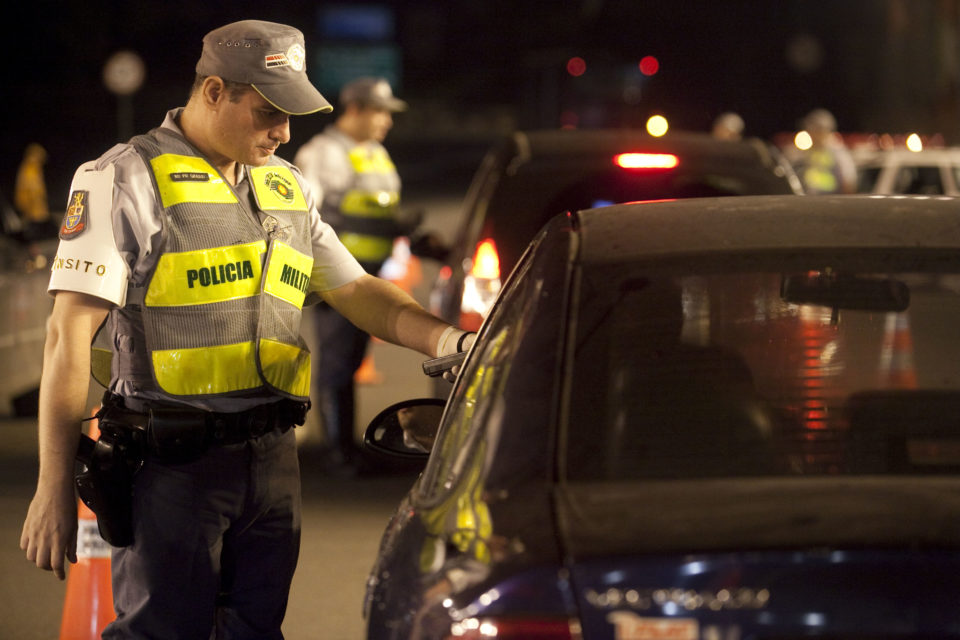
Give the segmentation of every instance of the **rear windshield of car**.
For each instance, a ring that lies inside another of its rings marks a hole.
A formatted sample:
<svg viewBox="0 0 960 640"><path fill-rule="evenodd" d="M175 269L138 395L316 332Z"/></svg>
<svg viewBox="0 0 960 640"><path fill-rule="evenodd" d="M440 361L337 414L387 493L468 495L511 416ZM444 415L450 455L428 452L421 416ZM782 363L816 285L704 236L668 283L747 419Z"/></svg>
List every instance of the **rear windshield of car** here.
<svg viewBox="0 0 960 640"><path fill-rule="evenodd" d="M548 219L557 214L625 202L703 197L792 193L787 179L774 175L773 169L755 165L743 166L731 161L725 166L719 159L711 166L690 161L675 170L630 171L616 168L609 157L598 158L572 159L565 162L542 162L523 165L516 171L501 177L486 206L486 219L483 225L483 236L496 238L501 254L501 267L512 268L530 240Z"/></svg>
<svg viewBox="0 0 960 640"><path fill-rule="evenodd" d="M892 261L888 255L876 262L836 255L829 261L792 256L789 267L767 257L685 269L651 271L619 265L588 269L582 274L565 450L566 474L570 480L610 480L712 478L743 476L957 474L960 465L960 268L914 256Z"/></svg>

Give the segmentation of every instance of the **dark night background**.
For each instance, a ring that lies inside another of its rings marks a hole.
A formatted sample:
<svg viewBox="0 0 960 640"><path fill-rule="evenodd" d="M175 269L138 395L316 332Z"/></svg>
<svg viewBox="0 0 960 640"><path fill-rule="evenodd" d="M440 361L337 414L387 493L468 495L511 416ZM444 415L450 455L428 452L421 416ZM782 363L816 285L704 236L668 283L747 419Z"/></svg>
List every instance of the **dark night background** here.
<svg viewBox="0 0 960 640"><path fill-rule="evenodd" d="M204 33L233 20L256 18L292 24L305 32L309 73L319 85L335 82L334 60L386 62L398 95L411 102L411 111L399 116L387 142L406 180L442 181L445 161L432 144L447 140L446 148L475 149L515 128L558 127L562 122L579 126L640 126L652 112L667 115L673 129L706 130L719 112L734 109L746 119L747 134L769 138L795 128L800 117L816 106L831 109L843 131L940 134L948 144L960 144L958 0L472 0L399 0L376 2L203 2L199 1L129 2L102 0L20 2L4 11L7 56L3 71L4 103L0 189L9 198L22 151L29 142L40 142L50 152L46 173L52 210L63 205L75 166L99 155L122 137L157 126L168 108L184 104ZM107 91L102 80L103 64L112 53L125 49L136 51L148 67L145 85L125 102L133 116L122 117L124 100ZM368 9L380 19L381 32L364 37L331 23L331 9ZM290 159L299 145L333 118L326 114L293 119L291 141L279 154ZM661 69L651 77L640 75L636 62L645 55L656 55ZM587 62L587 73L574 78L564 70L570 57L580 56ZM337 90L321 85L332 102ZM433 158L440 160L435 174L430 169Z"/></svg>

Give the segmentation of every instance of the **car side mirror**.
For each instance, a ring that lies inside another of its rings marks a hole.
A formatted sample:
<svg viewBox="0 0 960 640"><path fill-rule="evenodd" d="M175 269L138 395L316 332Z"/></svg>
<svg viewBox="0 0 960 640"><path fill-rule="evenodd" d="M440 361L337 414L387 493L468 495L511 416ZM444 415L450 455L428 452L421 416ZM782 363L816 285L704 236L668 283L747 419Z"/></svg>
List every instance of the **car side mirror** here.
<svg viewBox="0 0 960 640"><path fill-rule="evenodd" d="M379 413L369 424L364 433L363 444L367 450L393 458L426 459L434 443L446 403L445 399L431 398L423 398L404 401L390 406Z"/></svg>

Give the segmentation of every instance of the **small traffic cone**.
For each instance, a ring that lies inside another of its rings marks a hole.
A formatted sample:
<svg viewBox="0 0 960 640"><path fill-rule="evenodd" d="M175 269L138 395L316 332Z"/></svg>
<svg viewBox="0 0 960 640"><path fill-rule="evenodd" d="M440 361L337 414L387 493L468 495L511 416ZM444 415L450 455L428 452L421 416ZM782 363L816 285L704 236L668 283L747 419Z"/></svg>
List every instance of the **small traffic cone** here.
<svg viewBox="0 0 960 640"><path fill-rule="evenodd" d="M905 312L896 314L892 313L887 314L880 358L881 383L895 389L917 389L917 379L913 356L913 346L908 314Z"/></svg>
<svg viewBox="0 0 960 640"><path fill-rule="evenodd" d="M98 640L104 628L115 619L111 585L111 546L100 536L96 516L82 501L78 501L77 563L68 568L67 584L59 640ZM89 434L94 440L99 437L98 423L95 417L90 423Z"/></svg>
<svg viewBox="0 0 960 640"><path fill-rule="evenodd" d="M368 353L363 360L360 366L354 375L354 379L357 384L379 384L383 382L383 374L376 369L374 358L372 353Z"/></svg>

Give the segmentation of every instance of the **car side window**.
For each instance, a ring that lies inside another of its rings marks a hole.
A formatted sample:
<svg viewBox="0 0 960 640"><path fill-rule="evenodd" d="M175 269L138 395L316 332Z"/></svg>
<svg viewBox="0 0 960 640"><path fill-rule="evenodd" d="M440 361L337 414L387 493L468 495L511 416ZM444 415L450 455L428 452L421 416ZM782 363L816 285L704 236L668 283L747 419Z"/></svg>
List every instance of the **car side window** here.
<svg viewBox="0 0 960 640"><path fill-rule="evenodd" d="M926 166L910 167L904 166L899 169L895 182L895 193L906 194L917 194L938 195L944 193L943 185L939 167L935 166Z"/></svg>
<svg viewBox="0 0 960 640"><path fill-rule="evenodd" d="M863 193L871 193L876 186L881 172L881 167L868 167L860 170L858 176L858 192Z"/></svg>
<svg viewBox="0 0 960 640"><path fill-rule="evenodd" d="M529 275L530 253L517 268L512 285L492 312L453 391L430 458L419 487L421 497L428 502L439 500L456 487L461 477L483 465L485 452L492 452L496 433L490 433L488 429L510 371L511 361L534 313L542 283Z"/></svg>

